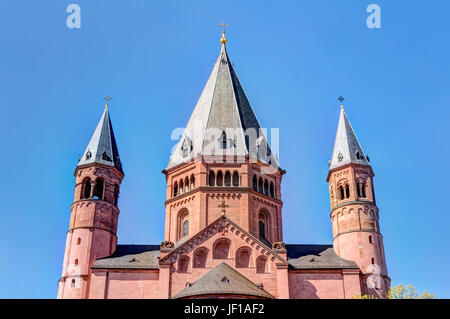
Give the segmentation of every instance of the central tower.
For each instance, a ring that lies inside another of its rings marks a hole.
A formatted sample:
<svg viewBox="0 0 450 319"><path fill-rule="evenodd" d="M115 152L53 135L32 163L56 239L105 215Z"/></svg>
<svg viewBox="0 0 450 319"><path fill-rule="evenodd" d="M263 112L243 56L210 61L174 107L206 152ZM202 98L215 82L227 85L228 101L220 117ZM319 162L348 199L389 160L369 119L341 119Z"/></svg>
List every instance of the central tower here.
<svg viewBox="0 0 450 319"><path fill-rule="evenodd" d="M266 137L243 89L228 55L226 45L227 41L223 32L221 40L221 49L214 67L184 131L170 158L168 166L163 172L166 178L167 186L165 232L165 240L175 244L183 242L203 229L222 215L224 208L226 216L251 234L260 239L270 247L272 243L282 241L281 199L280 184L284 171L280 169L277 158L272 153Z"/></svg>

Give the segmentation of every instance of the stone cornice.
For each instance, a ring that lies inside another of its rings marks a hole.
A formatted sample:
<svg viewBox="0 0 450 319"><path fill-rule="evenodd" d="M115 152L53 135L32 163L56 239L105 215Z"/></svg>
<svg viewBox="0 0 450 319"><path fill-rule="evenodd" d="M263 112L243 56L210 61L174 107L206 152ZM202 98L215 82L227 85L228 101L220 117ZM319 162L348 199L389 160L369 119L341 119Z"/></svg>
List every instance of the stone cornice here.
<svg viewBox="0 0 450 319"><path fill-rule="evenodd" d="M333 236L333 241L340 236L345 234L357 232L365 232L374 233L380 235L383 239L383 235L378 231L366 229L359 229L357 230L353 230L347 231L340 233L334 237Z"/></svg>
<svg viewBox="0 0 450 319"><path fill-rule="evenodd" d="M355 200L351 201L347 201L338 205L331 209L330 217L332 215L334 211L340 208L350 205L368 205L373 206L376 210L378 213L378 208L373 202L369 201L366 201Z"/></svg>
<svg viewBox="0 0 450 319"><path fill-rule="evenodd" d="M179 195L166 200L165 203L166 205L174 202L188 197L200 191L205 192L218 192L237 193L241 193L244 191L261 197L267 200L272 201L282 206L283 202L280 200L264 194L256 191L249 187L231 186L199 186L194 189Z"/></svg>
<svg viewBox="0 0 450 319"><path fill-rule="evenodd" d="M364 165L360 164L352 163L348 163L348 164L334 168L328 171L328 172L326 180L328 183L331 175L331 174L339 170L343 170L349 167L356 167L369 169L370 173L371 173L371 177L375 176L371 166Z"/></svg>

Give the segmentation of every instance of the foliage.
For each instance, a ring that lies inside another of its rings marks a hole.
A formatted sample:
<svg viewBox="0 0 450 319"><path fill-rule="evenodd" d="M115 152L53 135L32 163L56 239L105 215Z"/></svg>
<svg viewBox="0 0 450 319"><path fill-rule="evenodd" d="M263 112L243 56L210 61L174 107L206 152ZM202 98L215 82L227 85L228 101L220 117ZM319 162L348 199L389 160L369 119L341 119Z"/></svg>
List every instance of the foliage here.
<svg viewBox="0 0 450 319"><path fill-rule="evenodd" d="M386 299L432 299L436 298L435 294L426 292L426 289L421 295L412 285L404 286L403 284L399 284L399 285L391 287L386 295ZM353 297L353 299L377 299L374 295L358 295Z"/></svg>

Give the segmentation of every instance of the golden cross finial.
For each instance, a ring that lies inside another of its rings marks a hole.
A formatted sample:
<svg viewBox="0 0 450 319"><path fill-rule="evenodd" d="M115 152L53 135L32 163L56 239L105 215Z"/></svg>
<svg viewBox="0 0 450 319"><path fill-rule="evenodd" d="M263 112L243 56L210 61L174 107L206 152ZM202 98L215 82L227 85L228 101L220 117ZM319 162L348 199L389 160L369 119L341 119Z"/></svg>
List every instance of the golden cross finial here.
<svg viewBox="0 0 450 319"><path fill-rule="evenodd" d="M109 101L113 99L113 98L108 95L103 98L106 102L105 107L107 109L108 109L108 105Z"/></svg>
<svg viewBox="0 0 450 319"><path fill-rule="evenodd" d="M228 206L230 205L226 205L224 200L223 199L222 204L218 205L218 208L222 208L222 210L221 211L223 216L224 216L226 212L226 208L230 207Z"/></svg>
<svg viewBox="0 0 450 319"><path fill-rule="evenodd" d="M225 28L230 25L228 24L227 24L223 22L222 23L218 25L222 27L222 36L220 40L220 43L225 44L227 43L227 40L225 36Z"/></svg>

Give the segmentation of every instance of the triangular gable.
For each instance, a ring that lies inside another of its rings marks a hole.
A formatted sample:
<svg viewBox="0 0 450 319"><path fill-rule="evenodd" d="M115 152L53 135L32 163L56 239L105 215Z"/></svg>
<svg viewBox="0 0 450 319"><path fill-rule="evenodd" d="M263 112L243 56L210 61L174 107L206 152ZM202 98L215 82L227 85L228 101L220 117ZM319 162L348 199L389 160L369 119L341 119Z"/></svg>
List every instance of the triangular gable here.
<svg viewBox="0 0 450 319"><path fill-rule="evenodd" d="M192 283L187 285L184 289L179 292L173 297L174 299L201 295L225 294L234 295L246 295L274 299L275 297L263 289L263 287L257 285L235 269L231 267L224 262L222 262L214 268Z"/></svg>
<svg viewBox="0 0 450 319"><path fill-rule="evenodd" d="M284 258L279 255L272 249L254 236L249 233L225 216L221 216L216 220L199 232L177 247L164 257L160 259L160 263L175 263L180 255L190 252L198 247L209 238L218 233L228 234L233 233L235 236L239 236L243 242L259 251L267 257L268 259L273 261L278 260L278 262L287 265L289 264Z"/></svg>

